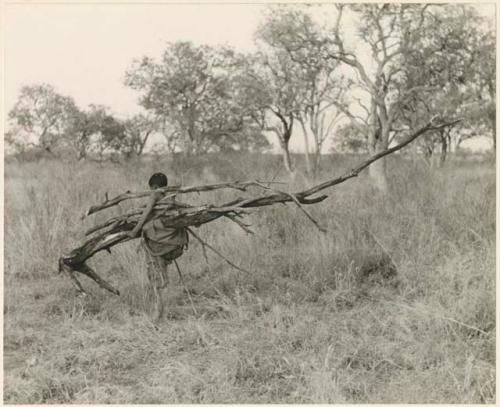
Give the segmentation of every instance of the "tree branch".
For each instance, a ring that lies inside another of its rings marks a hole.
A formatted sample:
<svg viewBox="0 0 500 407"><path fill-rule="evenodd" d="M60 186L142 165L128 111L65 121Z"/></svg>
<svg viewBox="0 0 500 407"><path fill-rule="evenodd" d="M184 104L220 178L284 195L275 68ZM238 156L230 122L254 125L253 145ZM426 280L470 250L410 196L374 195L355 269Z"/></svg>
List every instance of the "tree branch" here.
<svg viewBox="0 0 500 407"><path fill-rule="evenodd" d="M244 181L246 182L236 181L236 182L213 184L187 187L175 186L160 188L159 190L164 193L170 192L174 192L175 194L165 196L163 200L178 194L182 194L196 192L204 192L227 188L230 189L234 189L245 192L249 186L260 186L263 184L283 184L282 182L266 181ZM151 195L151 191L135 192L128 191L125 193L117 196L111 199L108 199L107 194L104 202L90 207L84 216L88 216L102 210L116 205L123 201L133 199L143 198Z"/></svg>
<svg viewBox="0 0 500 407"><path fill-rule="evenodd" d="M325 182L300 193L296 195L303 197L307 197L332 186L342 183L351 178L355 177L363 170L376 161L387 155L391 154L401 149L421 135L429 131L440 129L449 126L451 126L459 122L460 120L434 125L432 119L430 122L409 136L399 144L393 147L374 155L345 174L337 178Z"/></svg>

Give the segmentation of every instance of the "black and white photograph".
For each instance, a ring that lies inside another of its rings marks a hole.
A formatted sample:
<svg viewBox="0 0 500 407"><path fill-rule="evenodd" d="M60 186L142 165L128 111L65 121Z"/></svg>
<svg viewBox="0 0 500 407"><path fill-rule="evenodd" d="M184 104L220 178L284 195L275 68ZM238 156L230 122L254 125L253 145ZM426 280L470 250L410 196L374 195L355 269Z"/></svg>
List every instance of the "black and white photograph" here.
<svg viewBox="0 0 500 407"><path fill-rule="evenodd" d="M3 236L3 404L496 404L496 3L329 2L213 1L2 1L2 75L4 175Z"/></svg>

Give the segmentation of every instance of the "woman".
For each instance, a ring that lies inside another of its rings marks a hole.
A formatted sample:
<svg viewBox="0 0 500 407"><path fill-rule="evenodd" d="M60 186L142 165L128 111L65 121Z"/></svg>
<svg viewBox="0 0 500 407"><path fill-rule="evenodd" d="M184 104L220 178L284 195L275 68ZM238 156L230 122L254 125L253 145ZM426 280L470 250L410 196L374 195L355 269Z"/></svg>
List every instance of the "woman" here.
<svg viewBox="0 0 500 407"><path fill-rule="evenodd" d="M164 307L160 291L168 285L168 266L172 261L181 256L188 245L188 234L186 228L173 228L165 225L163 220L159 218L148 220L154 209L157 202L164 197L165 193L162 189L168 186L168 180L165 174L161 173L154 173L149 180L149 186L152 191L148 204L135 227L128 235L134 239L142 229L142 243L146 252L147 260L147 272L148 278L153 290L155 305L154 320L157 321L162 317ZM174 198L169 202L174 203Z"/></svg>

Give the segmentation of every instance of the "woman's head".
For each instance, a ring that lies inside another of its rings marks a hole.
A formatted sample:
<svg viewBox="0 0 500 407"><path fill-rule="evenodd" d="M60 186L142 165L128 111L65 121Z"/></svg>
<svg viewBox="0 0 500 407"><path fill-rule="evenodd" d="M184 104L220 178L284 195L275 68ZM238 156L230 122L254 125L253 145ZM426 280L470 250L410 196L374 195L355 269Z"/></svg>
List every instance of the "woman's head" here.
<svg viewBox="0 0 500 407"><path fill-rule="evenodd" d="M148 183L150 188L152 189L156 189L160 188L165 187L168 185L168 180L166 175L162 173L154 173L150 178Z"/></svg>

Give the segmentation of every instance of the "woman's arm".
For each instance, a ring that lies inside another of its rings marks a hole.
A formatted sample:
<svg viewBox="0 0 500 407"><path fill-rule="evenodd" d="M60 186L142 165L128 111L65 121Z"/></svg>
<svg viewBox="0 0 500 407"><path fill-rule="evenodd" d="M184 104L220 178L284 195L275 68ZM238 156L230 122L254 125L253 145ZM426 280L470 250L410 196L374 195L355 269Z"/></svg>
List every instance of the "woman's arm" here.
<svg viewBox="0 0 500 407"><path fill-rule="evenodd" d="M148 204L140 218L137 224L131 232L129 232L129 236L133 238L135 238L139 233L150 215L153 211L156 203L160 198L161 200L161 194L154 192L153 192L150 197Z"/></svg>
<svg viewBox="0 0 500 407"><path fill-rule="evenodd" d="M165 202L170 205L172 205L175 209L175 207L188 208L193 206L179 201L178 201L176 196L175 195L173 196L168 197L170 198L163 199L162 203L163 202Z"/></svg>

